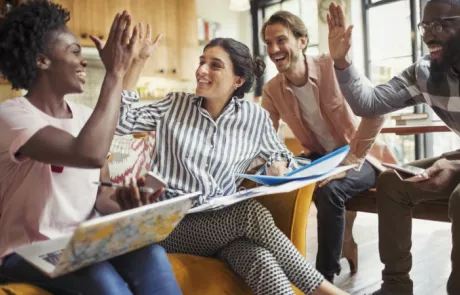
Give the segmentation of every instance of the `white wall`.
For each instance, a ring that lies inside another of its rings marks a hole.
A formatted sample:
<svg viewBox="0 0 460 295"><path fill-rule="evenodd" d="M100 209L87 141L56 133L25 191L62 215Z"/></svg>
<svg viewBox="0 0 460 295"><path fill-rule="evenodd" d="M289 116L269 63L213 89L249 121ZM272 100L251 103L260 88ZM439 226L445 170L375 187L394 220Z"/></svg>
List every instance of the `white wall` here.
<svg viewBox="0 0 460 295"><path fill-rule="evenodd" d="M238 12L228 10L230 0L196 0L197 16L212 22L217 22L221 24L222 37L228 37L233 38L244 43L250 47L251 35L251 24L250 11Z"/></svg>

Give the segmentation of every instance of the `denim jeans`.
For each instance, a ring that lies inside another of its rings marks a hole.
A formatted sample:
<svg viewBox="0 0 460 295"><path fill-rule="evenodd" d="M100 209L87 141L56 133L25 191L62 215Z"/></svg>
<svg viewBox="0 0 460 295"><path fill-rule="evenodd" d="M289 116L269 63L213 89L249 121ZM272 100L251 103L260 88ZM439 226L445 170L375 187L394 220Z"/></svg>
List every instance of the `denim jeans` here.
<svg viewBox="0 0 460 295"><path fill-rule="evenodd" d="M375 186L377 175L376 170L366 160L360 171L350 170L345 178L338 180L333 180L323 187L316 190L314 194L314 201L317 208L318 244L318 251L316 261L316 267L328 280L332 282L335 274L339 275L341 270L340 261L342 254L342 245L344 236L345 222L345 202L359 193L367 190Z"/></svg>
<svg viewBox="0 0 460 295"><path fill-rule="evenodd" d="M8 255L0 266L0 278L7 282L21 282L30 283L56 294L113 295L140 294L163 295L175 295L182 294L176 280L165 251L161 246L153 244L107 261L98 263L76 271L53 279L46 276L33 266L16 254Z"/></svg>

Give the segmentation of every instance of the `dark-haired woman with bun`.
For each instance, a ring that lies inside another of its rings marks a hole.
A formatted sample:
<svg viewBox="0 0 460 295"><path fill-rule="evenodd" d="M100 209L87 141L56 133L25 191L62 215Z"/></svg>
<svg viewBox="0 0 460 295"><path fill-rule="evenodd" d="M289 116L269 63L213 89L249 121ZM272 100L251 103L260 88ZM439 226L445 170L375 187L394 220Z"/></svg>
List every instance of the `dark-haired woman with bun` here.
<svg viewBox="0 0 460 295"><path fill-rule="evenodd" d="M256 78L263 74L264 64L260 58L253 59L247 46L230 38L218 38L213 40L204 48L196 73L197 86L196 93L169 93L162 101L139 108L131 108L130 104L140 99L135 91L123 91L121 113L117 130L118 134L129 134L156 130L156 147L151 168L169 183L164 197L169 198L186 192L201 191L206 199L233 194L241 180L238 174L246 171L253 160L260 157L267 162L267 174L282 175L295 165L292 155L278 137L266 111L256 104L242 99L251 89ZM300 254L289 240L276 226L268 210L255 200L250 200L216 211L189 214L162 244L168 252L183 253L209 257L218 257L224 261L245 280L255 294L293 294L290 281L306 294L346 294L324 280L321 274ZM134 82L136 77L129 77Z"/></svg>

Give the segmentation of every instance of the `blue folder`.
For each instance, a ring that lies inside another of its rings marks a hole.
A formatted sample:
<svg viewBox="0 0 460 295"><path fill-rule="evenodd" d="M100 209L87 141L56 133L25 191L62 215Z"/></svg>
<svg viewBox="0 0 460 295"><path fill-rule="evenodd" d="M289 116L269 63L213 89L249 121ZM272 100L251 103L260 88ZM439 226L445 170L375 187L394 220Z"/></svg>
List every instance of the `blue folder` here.
<svg viewBox="0 0 460 295"><path fill-rule="evenodd" d="M246 174L239 174L240 177L246 178L258 183L265 185L279 185L291 181L298 180L302 180L320 177L330 172L336 168L343 160L347 155L350 149L350 145L346 145L328 154L327 154L308 164L290 172L283 176L254 175ZM327 160L331 160L334 157L336 161L331 162L331 166L321 172L315 173L315 166ZM311 170L309 176L302 175L302 172L306 172L306 170Z"/></svg>

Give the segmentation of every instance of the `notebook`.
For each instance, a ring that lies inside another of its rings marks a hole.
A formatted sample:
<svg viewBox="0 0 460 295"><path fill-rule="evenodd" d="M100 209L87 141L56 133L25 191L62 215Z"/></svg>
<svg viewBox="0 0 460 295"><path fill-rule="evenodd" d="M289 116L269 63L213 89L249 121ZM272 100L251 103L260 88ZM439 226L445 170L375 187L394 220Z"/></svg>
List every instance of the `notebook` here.
<svg viewBox="0 0 460 295"><path fill-rule="evenodd" d="M16 249L15 252L44 273L53 278L71 272L89 265L109 259L132 251L153 243L160 242L166 238L182 219L187 212L196 202L201 194L199 192L181 196L176 198L128 210L102 217L86 221L79 225L71 235L22 246Z"/></svg>

